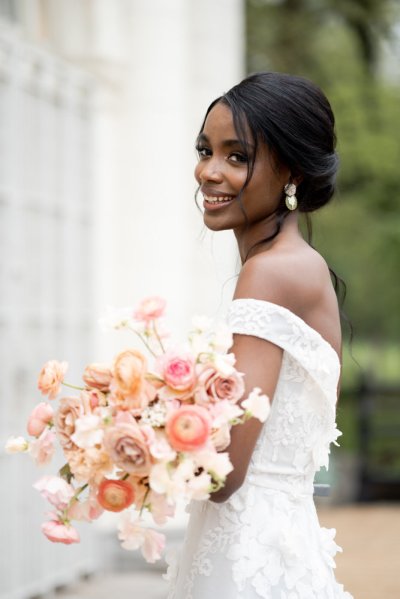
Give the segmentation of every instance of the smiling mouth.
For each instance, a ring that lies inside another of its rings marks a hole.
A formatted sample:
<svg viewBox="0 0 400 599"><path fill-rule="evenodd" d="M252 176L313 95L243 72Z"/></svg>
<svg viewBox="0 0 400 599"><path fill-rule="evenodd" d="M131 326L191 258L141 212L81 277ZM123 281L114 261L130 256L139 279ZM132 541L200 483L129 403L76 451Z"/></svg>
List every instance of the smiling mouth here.
<svg viewBox="0 0 400 599"><path fill-rule="evenodd" d="M203 194L205 201L211 204L218 204L227 203L233 200L235 196L209 196L205 194Z"/></svg>

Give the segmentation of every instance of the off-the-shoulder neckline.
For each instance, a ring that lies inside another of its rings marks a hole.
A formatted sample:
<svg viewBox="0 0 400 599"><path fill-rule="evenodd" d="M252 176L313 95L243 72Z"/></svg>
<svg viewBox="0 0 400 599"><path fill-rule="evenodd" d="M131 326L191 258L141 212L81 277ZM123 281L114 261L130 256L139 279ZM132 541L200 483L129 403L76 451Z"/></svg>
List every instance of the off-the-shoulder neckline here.
<svg viewBox="0 0 400 599"><path fill-rule="evenodd" d="M317 330L312 327L305 321L299 316L287 308L278 304L271 302L267 300L252 298L236 298L231 301L232 304L236 302L252 302L264 304L271 306L275 310L279 310L288 315L299 325L304 327L323 343L324 343L329 350L333 353L340 367L341 362L338 354L329 341L326 340Z"/></svg>

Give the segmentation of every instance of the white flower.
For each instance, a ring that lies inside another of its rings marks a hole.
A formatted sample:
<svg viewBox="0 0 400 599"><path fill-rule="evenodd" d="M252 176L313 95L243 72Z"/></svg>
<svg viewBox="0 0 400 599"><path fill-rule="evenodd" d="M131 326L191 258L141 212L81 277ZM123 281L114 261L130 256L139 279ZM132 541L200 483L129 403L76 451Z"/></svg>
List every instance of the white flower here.
<svg viewBox="0 0 400 599"><path fill-rule="evenodd" d="M233 344L233 336L231 331L229 327L225 324L221 323L218 326L214 334L212 344L215 350L215 351L223 353L227 352L231 348Z"/></svg>
<svg viewBox="0 0 400 599"><path fill-rule="evenodd" d="M197 466L201 467L212 475L215 480L225 480L226 476L234 469L230 461L228 453L221 453L213 451L201 451L193 454L193 457Z"/></svg>
<svg viewBox="0 0 400 599"><path fill-rule="evenodd" d="M169 462L174 460L176 456L176 452L171 446L168 442L164 434L156 432L154 440L150 443L149 450L153 457L160 461Z"/></svg>
<svg viewBox="0 0 400 599"><path fill-rule="evenodd" d="M233 353L228 354L215 354L214 357L213 362L216 369L221 375L227 377L231 375L234 371L235 357Z"/></svg>
<svg viewBox="0 0 400 599"><path fill-rule="evenodd" d="M9 454L21 453L29 451L29 443L21 436L17 437L13 436L8 439L5 446L5 451Z"/></svg>
<svg viewBox="0 0 400 599"><path fill-rule="evenodd" d="M209 317L202 315L195 315L192 319L192 325L196 332L202 333L206 332L210 330L212 325L212 321Z"/></svg>
<svg viewBox="0 0 400 599"><path fill-rule="evenodd" d="M99 318L98 322L102 329L107 331L110 330L124 328L133 323L133 308L131 307L118 308L107 306L103 315Z"/></svg>
<svg viewBox="0 0 400 599"><path fill-rule="evenodd" d="M267 395L261 393L261 388L255 387L246 400L244 400L241 404L251 415L256 418L262 422L265 422L269 415L270 411L270 401Z"/></svg>
<svg viewBox="0 0 400 599"><path fill-rule="evenodd" d="M213 420L213 427L218 428L239 418L243 415L243 411L239 405L234 404L227 400L221 400L210 407L209 411L211 416Z"/></svg>
<svg viewBox="0 0 400 599"><path fill-rule="evenodd" d="M211 481L211 477L207 472L203 472L199 475L195 476L190 479L187 485L190 492L191 499L198 500L204 500L208 499L210 495Z"/></svg>
<svg viewBox="0 0 400 599"><path fill-rule="evenodd" d="M79 447L84 449L89 448L101 443L105 432L100 428L101 424L101 417L96 415L85 415L75 421L75 431L71 438L74 443Z"/></svg>

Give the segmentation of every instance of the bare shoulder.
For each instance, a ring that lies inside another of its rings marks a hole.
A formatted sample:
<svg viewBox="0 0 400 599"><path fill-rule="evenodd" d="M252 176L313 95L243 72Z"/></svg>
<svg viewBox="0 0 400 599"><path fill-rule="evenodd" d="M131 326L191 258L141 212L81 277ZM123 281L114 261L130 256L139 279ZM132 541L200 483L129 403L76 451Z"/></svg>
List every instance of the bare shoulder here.
<svg viewBox="0 0 400 599"><path fill-rule="evenodd" d="M240 273L235 293L235 298L253 298L273 302L289 309L303 318L309 315L310 311L333 292L328 265L320 254L304 242L297 244L292 247L272 248L253 257L244 264Z"/></svg>

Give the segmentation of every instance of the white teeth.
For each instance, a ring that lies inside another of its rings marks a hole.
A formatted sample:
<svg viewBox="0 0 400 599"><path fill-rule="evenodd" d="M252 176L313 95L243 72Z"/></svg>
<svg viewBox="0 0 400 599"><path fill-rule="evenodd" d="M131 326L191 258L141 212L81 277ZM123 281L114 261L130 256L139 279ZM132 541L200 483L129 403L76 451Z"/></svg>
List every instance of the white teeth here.
<svg viewBox="0 0 400 599"><path fill-rule="evenodd" d="M207 202L212 203L221 203L231 201L233 198L233 196L208 196L204 194L204 197Z"/></svg>

